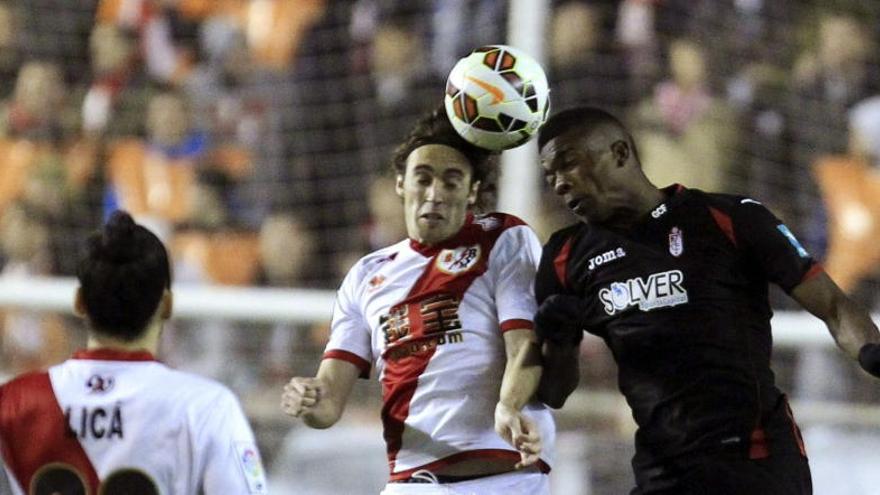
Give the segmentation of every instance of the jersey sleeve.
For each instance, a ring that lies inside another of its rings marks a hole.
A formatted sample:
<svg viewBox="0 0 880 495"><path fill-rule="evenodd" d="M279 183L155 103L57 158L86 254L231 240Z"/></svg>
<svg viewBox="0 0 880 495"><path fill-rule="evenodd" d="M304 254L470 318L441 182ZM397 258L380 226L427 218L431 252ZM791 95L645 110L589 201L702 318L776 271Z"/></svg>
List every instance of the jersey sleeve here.
<svg viewBox="0 0 880 495"><path fill-rule="evenodd" d="M533 328L533 318L537 308L534 293L534 280L540 255L541 245L533 230L524 224L507 229L501 236L492 251L489 263L489 269L494 274L495 288L495 299L501 332L516 329Z"/></svg>
<svg viewBox="0 0 880 495"><path fill-rule="evenodd" d="M239 495L268 493L265 471L255 441L254 436L238 401L229 390L224 390L208 408L202 425L193 426L200 432L199 452L207 456L204 466L202 485L205 495L221 494Z"/></svg>
<svg viewBox="0 0 880 495"><path fill-rule="evenodd" d="M372 360L371 336L370 328L362 313L357 295L357 290L360 284L362 267L359 262L347 275L343 281L337 293L332 316L330 338L325 350L324 359L339 359L350 362L361 370L360 378L368 378Z"/></svg>
<svg viewBox="0 0 880 495"><path fill-rule="evenodd" d="M775 283L788 293L798 285L820 271L821 267L803 247L788 227L763 205L751 199L743 198L733 208L732 219L736 244L743 248L750 261L754 263L766 276L769 281Z"/></svg>
<svg viewBox="0 0 880 495"><path fill-rule="evenodd" d="M564 232L556 232L543 248L535 281L535 292L536 300L539 305L550 296L556 294L568 294L572 291L567 289L565 272L568 259L568 251L571 247L572 237Z"/></svg>

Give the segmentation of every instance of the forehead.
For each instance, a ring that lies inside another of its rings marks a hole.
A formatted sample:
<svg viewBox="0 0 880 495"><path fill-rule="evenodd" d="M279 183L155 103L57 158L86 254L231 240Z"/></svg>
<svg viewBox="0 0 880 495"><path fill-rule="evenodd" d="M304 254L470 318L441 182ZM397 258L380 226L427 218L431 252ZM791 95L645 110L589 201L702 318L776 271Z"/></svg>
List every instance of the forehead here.
<svg viewBox="0 0 880 495"><path fill-rule="evenodd" d="M414 171L417 167L421 167L426 170L429 168L436 174L442 174L457 171L465 175L469 175L472 170L471 164L467 157L460 151L452 147L440 144L428 144L419 147L412 151L407 158L406 165L406 172Z"/></svg>
<svg viewBox="0 0 880 495"><path fill-rule="evenodd" d="M543 163L568 153L575 152L590 152L590 136L586 135L583 131L576 129L572 129L553 138L547 142L540 152Z"/></svg>

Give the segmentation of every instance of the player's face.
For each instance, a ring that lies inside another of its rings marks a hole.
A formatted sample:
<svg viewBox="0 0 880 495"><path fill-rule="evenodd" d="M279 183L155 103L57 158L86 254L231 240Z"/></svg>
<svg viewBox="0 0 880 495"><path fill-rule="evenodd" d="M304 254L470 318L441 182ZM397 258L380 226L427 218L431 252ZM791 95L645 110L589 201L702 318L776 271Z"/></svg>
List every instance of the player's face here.
<svg viewBox="0 0 880 495"><path fill-rule="evenodd" d="M604 146L601 139L594 142L576 130L564 133L549 141L541 151L541 164L547 184L551 187L554 193L563 199L567 207L583 220L592 223L601 224L611 219L617 210L625 207L626 196L620 186L620 168L609 146Z"/></svg>
<svg viewBox="0 0 880 495"><path fill-rule="evenodd" d="M409 237L425 244L436 244L454 236L463 226L469 206L475 203L479 184L472 181L472 168L468 159L460 152L452 147L436 144L428 144L413 150L407 158L405 174L397 177L396 191L403 198L406 227Z"/></svg>

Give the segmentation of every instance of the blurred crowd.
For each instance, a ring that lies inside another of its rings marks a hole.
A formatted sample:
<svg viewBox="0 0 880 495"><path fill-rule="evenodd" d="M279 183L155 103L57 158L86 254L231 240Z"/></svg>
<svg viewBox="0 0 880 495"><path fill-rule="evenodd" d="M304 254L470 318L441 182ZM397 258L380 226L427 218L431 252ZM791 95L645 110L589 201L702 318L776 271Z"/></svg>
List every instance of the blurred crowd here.
<svg viewBox="0 0 880 495"><path fill-rule="evenodd" d="M74 255L84 237L115 209L123 207L162 236L173 251L176 282L333 289L353 261L364 253L405 237L400 206L387 171L390 153L419 114L439 104L448 70L475 46L506 41L508 0L0 0L0 257L3 277L74 274ZM592 103L617 113L635 130L648 175L660 185L676 182L705 190L744 193L761 200L785 220L844 287L872 306L879 292L872 284L880 252L880 180L874 175L880 160L880 3L867 0L552 0L546 27L546 62L553 109ZM235 330L182 322L172 328L168 360L247 384L285 379L299 363L310 373L325 338L322 327L299 333L283 326L262 328L242 341ZM0 361L9 373L60 361L77 337L64 317L7 310L0 321ZM225 349L257 345L266 350L246 374L230 364ZM536 227L542 236L573 220L550 199ZM305 348L303 362L290 358Z"/></svg>

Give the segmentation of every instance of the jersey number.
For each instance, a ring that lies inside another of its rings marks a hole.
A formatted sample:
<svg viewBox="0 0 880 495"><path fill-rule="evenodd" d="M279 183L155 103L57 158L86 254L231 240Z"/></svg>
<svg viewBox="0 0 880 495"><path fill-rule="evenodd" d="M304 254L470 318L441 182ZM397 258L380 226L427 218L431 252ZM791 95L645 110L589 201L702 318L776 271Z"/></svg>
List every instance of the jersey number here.
<svg viewBox="0 0 880 495"><path fill-rule="evenodd" d="M29 495L90 495L83 475L71 466L64 464L49 464L42 467L33 478ZM154 481L144 473L135 469L123 468L110 473L100 485L98 491L98 495L158 495L159 492Z"/></svg>

